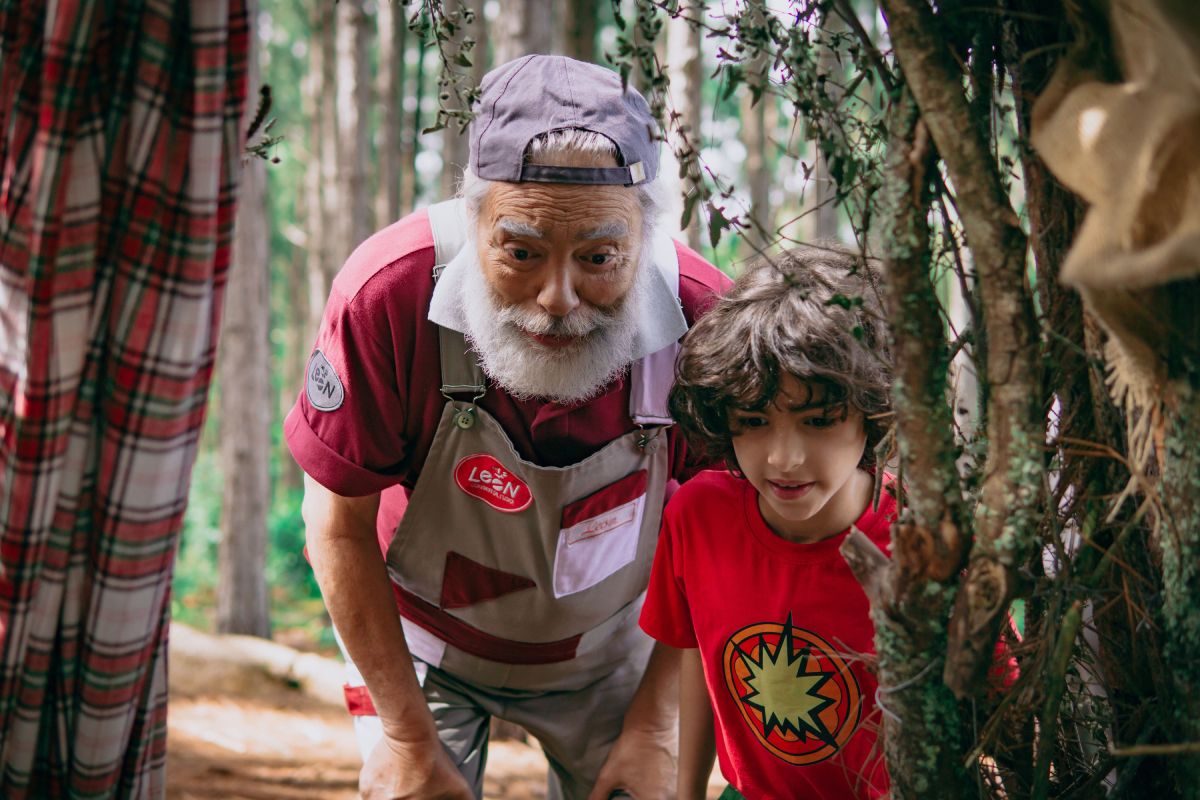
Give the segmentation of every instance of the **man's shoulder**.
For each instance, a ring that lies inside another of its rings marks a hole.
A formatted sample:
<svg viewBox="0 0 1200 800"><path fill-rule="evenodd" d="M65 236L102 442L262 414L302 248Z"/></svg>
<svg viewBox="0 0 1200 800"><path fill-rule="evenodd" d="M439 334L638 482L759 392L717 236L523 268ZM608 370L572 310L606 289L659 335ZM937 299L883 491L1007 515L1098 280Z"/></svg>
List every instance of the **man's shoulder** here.
<svg viewBox="0 0 1200 800"><path fill-rule="evenodd" d="M423 302L427 307L433 284L432 271L435 258L434 243L427 212L421 209L376 232L357 247L334 278L332 290L348 304L365 307L377 302L385 302L390 305L414 301Z"/></svg>
<svg viewBox="0 0 1200 800"><path fill-rule="evenodd" d="M714 266L685 244L675 240L675 245L678 256L680 277L679 290L680 299L689 323L694 322L696 317L706 312L720 295L724 294L732 284L731 280Z"/></svg>

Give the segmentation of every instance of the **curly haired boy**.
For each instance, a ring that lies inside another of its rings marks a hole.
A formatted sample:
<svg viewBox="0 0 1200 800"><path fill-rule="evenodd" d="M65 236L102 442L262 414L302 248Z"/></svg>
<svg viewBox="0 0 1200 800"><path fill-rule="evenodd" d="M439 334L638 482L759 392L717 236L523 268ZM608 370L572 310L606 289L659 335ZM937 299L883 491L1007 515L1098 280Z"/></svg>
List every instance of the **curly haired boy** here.
<svg viewBox="0 0 1200 800"><path fill-rule="evenodd" d="M730 788L725 795L754 798L875 798L887 795L889 782L877 739L876 681L862 659L875 651L868 601L837 549L854 526L887 552L895 502L888 490L874 506L875 448L890 423L891 360L872 266L855 253L831 246L796 248L754 264L684 340L671 401L672 416L689 436L726 460L730 470L705 472L680 488L666 510L641 623L648 635L681 651L679 798L702 798L715 754Z"/></svg>

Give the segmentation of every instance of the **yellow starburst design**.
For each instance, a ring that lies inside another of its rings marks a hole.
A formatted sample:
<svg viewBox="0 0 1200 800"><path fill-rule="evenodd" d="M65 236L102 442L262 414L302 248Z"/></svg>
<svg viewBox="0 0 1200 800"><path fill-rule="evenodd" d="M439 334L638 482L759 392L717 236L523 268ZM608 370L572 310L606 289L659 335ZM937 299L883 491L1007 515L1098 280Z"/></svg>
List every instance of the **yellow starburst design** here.
<svg viewBox="0 0 1200 800"><path fill-rule="evenodd" d="M741 651L742 659L750 674L743 681L752 690L740 699L762 713L763 735L768 737L776 728L784 734L791 733L803 741L809 733L834 748L838 745L819 713L837 701L820 693L821 689L835 674L821 670L818 663L810 657L810 649L806 646L798 653L794 653L791 620L790 615L774 648L761 636L753 654Z"/></svg>

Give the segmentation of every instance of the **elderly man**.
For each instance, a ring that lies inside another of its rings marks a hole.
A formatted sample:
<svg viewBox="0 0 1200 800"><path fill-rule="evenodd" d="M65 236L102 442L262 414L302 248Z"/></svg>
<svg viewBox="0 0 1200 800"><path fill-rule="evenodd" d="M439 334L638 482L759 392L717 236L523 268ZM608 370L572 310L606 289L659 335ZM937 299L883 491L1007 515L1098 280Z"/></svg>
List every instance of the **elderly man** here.
<svg viewBox="0 0 1200 800"><path fill-rule="evenodd" d="M304 508L309 556L348 660L366 685L346 688L366 759L360 782L365 796L389 798L479 798L491 715L520 724L539 740L551 764L550 798L606 798L621 788L639 798L669 797L674 779L672 744L676 666L655 651L637 626L667 487L703 466L673 430L665 409L677 340L727 282L713 267L659 233L658 146L646 101L609 70L560 57L532 56L502 65L484 79L461 198L418 212L379 232L358 248L335 279L302 393L285 424L288 443L307 476Z"/></svg>

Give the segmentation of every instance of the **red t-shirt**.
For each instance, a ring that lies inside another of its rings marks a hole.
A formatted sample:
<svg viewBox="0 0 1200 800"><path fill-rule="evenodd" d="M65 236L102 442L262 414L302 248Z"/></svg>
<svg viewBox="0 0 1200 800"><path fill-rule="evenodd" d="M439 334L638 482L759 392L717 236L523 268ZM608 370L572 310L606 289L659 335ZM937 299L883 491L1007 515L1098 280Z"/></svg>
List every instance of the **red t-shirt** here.
<svg viewBox="0 0 1200 800"><path fill-rule="evenodd" d="M429 450L443 407L437 325L426 318L433 290L434 242L425 210L406 217L372 236L355 250L333 282L316 345L336 373L343 391L342 403L333 411L316 410L302 390L283 426L290 451L304 471L333 492L347 497L383 492L377 526L382 542L390 539ZM479 405L499 421L522 458L547 467L577 463L635 427L629 416L629 389L627 375L616 380L603 395L584 403L565 405L534 399L518 400L491 383ZM731 282L693 251L677 243L680 270L679 297L689 326ZM667 433L672 478L681 481L703 466L688 450L677 429Z"/></svg>
<svg viewBox="0 0 1200 800"><path fill-rule="evenodd" d="M813 544L792 543L775 535L763 520L752 484L727 472L703 472L680 489L668 504L640 625L650 636L676 648L698 648L714 713L718 759L723 776L747 798L793 798L837 800L885 797L889 783L877 734L882 722L875 702L876 678L864 665L862 655L875 653L868 599L837 550L849 531ZM895 500L884 491L878 510L868 508L854 524L887 553L890 527L895 511Z"/></svg>

